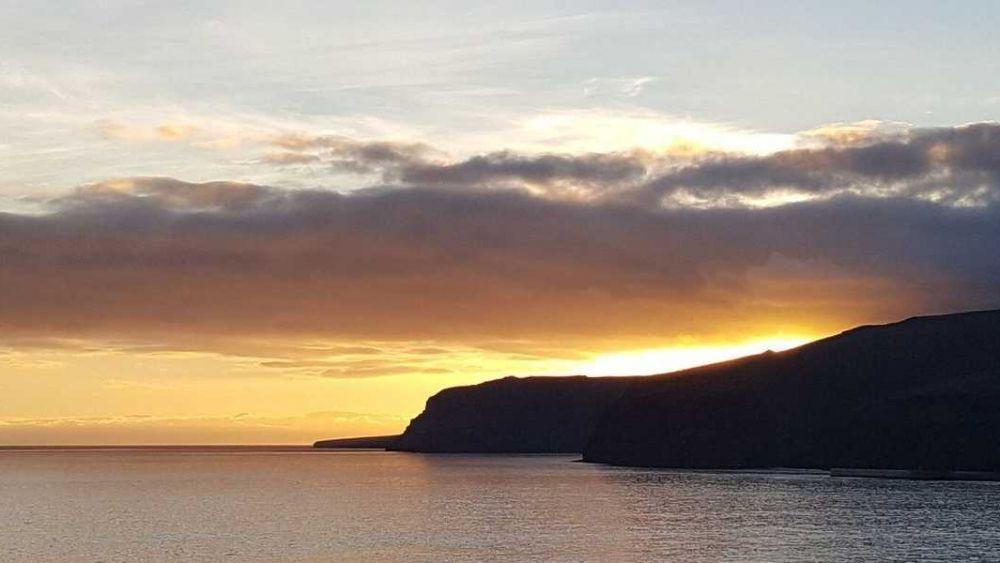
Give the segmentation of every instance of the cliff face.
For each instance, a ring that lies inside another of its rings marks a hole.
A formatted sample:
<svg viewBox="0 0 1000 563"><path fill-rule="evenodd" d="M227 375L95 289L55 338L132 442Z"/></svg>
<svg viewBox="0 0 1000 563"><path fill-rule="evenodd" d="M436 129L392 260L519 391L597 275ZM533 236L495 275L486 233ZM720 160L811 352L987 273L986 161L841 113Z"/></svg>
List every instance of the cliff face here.
<svg viewBox="0 0 1000 563"><path fill-rule="evenodd" d="M637 382L639 378L592 378L578 377L510 377L476 385L443 390L429 399L423 412L412 421L402 436L388 447L393 450L429 452L522 453L569 452L580 453L599 416L606 410L609 403Z"/></svg>
<svg viewBox="0 0 1000 563"><path fill-rule="evenodd" d="M890 325L863 327L787 352L765 354L732 362L647 378L607 407L582 450L586 461L641 466L719 468L764 467L841 467L994 470L1000 467L1000 310L944 316L916 318Z"/></svg>

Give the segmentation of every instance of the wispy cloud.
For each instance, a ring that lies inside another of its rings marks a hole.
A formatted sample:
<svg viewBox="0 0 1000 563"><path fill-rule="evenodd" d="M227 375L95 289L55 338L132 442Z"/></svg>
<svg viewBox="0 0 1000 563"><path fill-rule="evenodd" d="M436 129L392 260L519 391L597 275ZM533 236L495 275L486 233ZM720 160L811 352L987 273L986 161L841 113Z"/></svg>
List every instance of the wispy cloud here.
<svg viewBox="0 0 1000 563"><path fill-rule="evenodd" d="M110 119L101 119L96 124L99 131L105 138L135 141L155 141L178 142L189 140L202 131L199 126L187 123L164 122L150 127L139 127L126 125Z"/></svg>

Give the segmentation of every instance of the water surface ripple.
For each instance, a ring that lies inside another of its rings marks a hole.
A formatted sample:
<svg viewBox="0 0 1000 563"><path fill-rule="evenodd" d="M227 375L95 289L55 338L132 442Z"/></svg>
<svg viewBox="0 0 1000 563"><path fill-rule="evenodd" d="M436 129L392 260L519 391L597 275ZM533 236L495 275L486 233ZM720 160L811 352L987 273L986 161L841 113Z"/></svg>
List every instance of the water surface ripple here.
<svg viewBox="0 0 1000 563"><path fill-rule="evenodd" d="M683 562L1000 561L1000 483L922 482L833 478L811 475L711 474L616 468L572 462L573 456L428 455L363 451L329 452L289 448L108 449L0 450L0 562L246 561L257 562L309 561L368 562L412 561Z"/></svg>

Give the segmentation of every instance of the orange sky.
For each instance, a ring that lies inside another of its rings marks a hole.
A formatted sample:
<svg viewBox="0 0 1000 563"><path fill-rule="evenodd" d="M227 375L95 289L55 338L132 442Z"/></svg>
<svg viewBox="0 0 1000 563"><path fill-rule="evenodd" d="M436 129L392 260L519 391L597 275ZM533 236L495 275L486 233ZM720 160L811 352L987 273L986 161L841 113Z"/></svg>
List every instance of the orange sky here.
<svg viewBox="0 0 1000 563"><path fill-rule="evenodd" d="M512 352L452 348L446 344L421 342L392 344L435 351L419 358L401 353L325 356L297 363L305 367L261 367L265 358L223 356L209 352L137 352L95 347L86 351L70 349L35 349L2 355L5 416L0 421L0 442L7 444L230 443L305 443L323 437L394 433L402 430L410 418L418 413L427 397L443 387L477 382L509 374L638 373L681 367L794 343L795 338L720 349L675 347L666 351L649 351L590 357L581 351L578 358L550 360ZM370 361L372 366L386 366L369 374L328 377L308 366L337 362Z"/></svg>

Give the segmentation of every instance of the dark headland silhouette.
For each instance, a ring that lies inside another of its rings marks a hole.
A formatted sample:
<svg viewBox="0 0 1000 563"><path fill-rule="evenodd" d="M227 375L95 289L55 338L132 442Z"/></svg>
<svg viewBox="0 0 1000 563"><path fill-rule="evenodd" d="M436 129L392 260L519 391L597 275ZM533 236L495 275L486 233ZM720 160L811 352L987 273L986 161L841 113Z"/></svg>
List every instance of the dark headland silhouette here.
<svg viewBox="0 0 1000 563"><path fill-rule="evenodd" d="M495 453L515 452L522 453L580 453L600 417L625 390L640 383L643 377L598 378L574 376L570 377L509 377L472 386L445 389L429 399L424 411L412 421L406 430L389 449L405 451L452 453L462 452Z"/></svg>
<svg viewBox="0 0 1000 563"><path fill-rule="evenodd" d="M585 461L634 466L719 469L791 467L800 468L847 468L920 470L929 471L1000 471L1000 310L911 318L895 324L860 327L789 351L763 354L663 375L619 378L555 377L506 378L477 385L447 389L430 398L425 409L397 439L378 438L387 449L423 452L580 452ZM337 448L336 440L315 444Z"/></svg>

